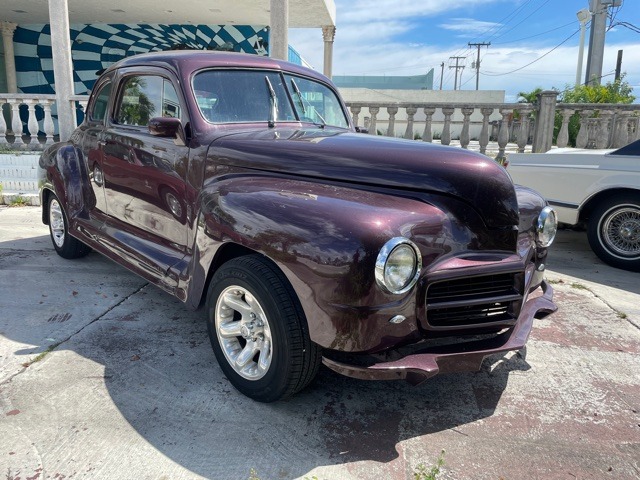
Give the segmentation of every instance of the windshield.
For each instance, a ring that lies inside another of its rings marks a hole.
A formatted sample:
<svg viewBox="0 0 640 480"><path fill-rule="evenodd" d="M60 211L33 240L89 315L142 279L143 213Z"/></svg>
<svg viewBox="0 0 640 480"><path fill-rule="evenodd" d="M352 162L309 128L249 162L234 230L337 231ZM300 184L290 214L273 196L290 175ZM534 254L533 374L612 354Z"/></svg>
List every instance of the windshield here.
<svg viewBox="0 0 640 480"><path fill-rule="evenodd" d="M348 122L342 109L341 104L333 91L323 84L305 78L285 75L287 86L291 92L295 107L301 121L305 121L320 124L325 124L344 128L348 128Z"/></svg>
<svg viewBox="0 0 640 480"><path fill-rule="evenodd" d="M208 70L196 74L193 83L194 94L203 117L208 121L214 123L273 122L286 122L299 121L313 123L321 126L328 125L348 128L349 124L340 102L334 92L325 85L305 78L268 71L228 70Z"/></svg>

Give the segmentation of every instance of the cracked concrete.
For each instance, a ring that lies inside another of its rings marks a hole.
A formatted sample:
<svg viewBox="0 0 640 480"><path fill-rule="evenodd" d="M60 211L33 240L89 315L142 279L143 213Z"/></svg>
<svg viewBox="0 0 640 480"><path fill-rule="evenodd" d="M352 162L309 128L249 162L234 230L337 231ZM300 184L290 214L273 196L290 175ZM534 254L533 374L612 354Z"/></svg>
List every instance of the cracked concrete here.
<svg viewBox="0 0 640 480"><path fill-rule="evenodd" d="M8 478L189 479L249 479L252 468L260 479L312 478L325 479L411 478L418 464L432 465L445 448L445 465L439 479L637 479L640 475L640 331L640 286L638 274L612 269L599 262L587 247L583 232L561 232L548 262L560 312L536 322L525 357L514 353L488 358L479 373L443 375L416 387L397 382L367 382L345 378L323 369L314 385L288 401L269 405L258 404L238 394L220 372L209 344L201 312L188 312L181 303L95 253L76 262L59 259L50 244L47 229L39 223L39 208L0 208L0 383L0 473ZM21 365L57 343L61 343L42 360L26 368Z"/></svg>

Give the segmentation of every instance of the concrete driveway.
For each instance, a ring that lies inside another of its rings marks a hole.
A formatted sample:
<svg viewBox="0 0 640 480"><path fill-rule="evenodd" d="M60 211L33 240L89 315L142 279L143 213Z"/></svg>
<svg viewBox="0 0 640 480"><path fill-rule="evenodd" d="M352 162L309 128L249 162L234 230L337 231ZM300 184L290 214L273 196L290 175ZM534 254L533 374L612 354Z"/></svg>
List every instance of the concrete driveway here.
<svg viewBox="0 0 640 480"><path fill-rule="evenodd" d="M535 324L525 360L517 354L487 358L481 373L441 375L415 388L401 382L368 382L345 378L323 368L313 386L288 401L267 405L253 402L235 391L216 366L201 312L191 312L164 293L95 253L74 262L56 256L37 207L0 208L0 475L11 480L89 478L122 479L286 479L290 478L347 479L411 479L419 464L432 465L443 448L445 465L439 479L638 479L640 468L640 275L606 267L589 250L584 233L561 232L548 264L561 311Z"/></svg>

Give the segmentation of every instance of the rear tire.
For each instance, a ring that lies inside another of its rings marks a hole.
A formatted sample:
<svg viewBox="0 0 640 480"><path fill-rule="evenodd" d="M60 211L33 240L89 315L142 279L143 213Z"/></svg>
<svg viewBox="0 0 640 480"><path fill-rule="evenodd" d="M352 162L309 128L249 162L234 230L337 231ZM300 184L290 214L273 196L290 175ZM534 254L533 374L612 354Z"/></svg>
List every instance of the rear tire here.
<svg viewBox="0 0 640 480"><path fill-rule="evenodd" d="M591 248L601 260L615 267L632 271L640 271L640 194L625 193L616 195L600 203L591 213L588 225L588 238Z"/></svg>
<svg viewBox="0 0 640 480"><path fill-rule="evenodd" d="M51 193L48 202L48 219L50 235L53 245L58 255L66 259L74 259L86 256L92 249L69 234L69 225L66 214L55 194Z"/></svg>
<svg viewBox="0 0 640 480"><path fill-rule="evenodd" d="M234 387L246 396L261 402L271 402L286 398L303 389L314 379L321 362L320 347L310 340L305 316L295 292L282 272L271 262L261 255L250 255L233 259L221 266L212 278L207 296L207 321L208 331L214 352L222 370Z"/></svg>

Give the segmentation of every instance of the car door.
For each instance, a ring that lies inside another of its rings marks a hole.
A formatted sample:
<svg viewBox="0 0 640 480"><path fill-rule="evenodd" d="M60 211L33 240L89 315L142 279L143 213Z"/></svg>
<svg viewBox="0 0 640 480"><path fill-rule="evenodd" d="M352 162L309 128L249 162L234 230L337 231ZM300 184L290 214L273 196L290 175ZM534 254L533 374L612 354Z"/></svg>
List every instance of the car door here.
<svg viewBox="0 0 640 480"><path fill-rule="evenodd" d="M110 232L108 236L121 248L126 249L138 266L150 275L165 281L168 270L184 257L186 250L187 228L186 224L185 181L188 159L188 148L178 139L151 135L148 128L149 120L155 117L166 117L183 118L183 101L179 96L170 75L162 69L145 68L144 72L125 70L121 74L113 115L105 130L103 152L103 171Z"/></svg>
<svg viewBox="0 0 640 480"><path fill-rule="evenodd" d="M91 217L98 221L103 221L107 211L104 191L103 164L103 147L107 116L110 107L113 83L111 76L100 80L100 84L95 86L95 94L88 106L86 114L86 120L83 127L82 149L85 156L91 185L95 198L95 205L91 212Z"/></svg>

